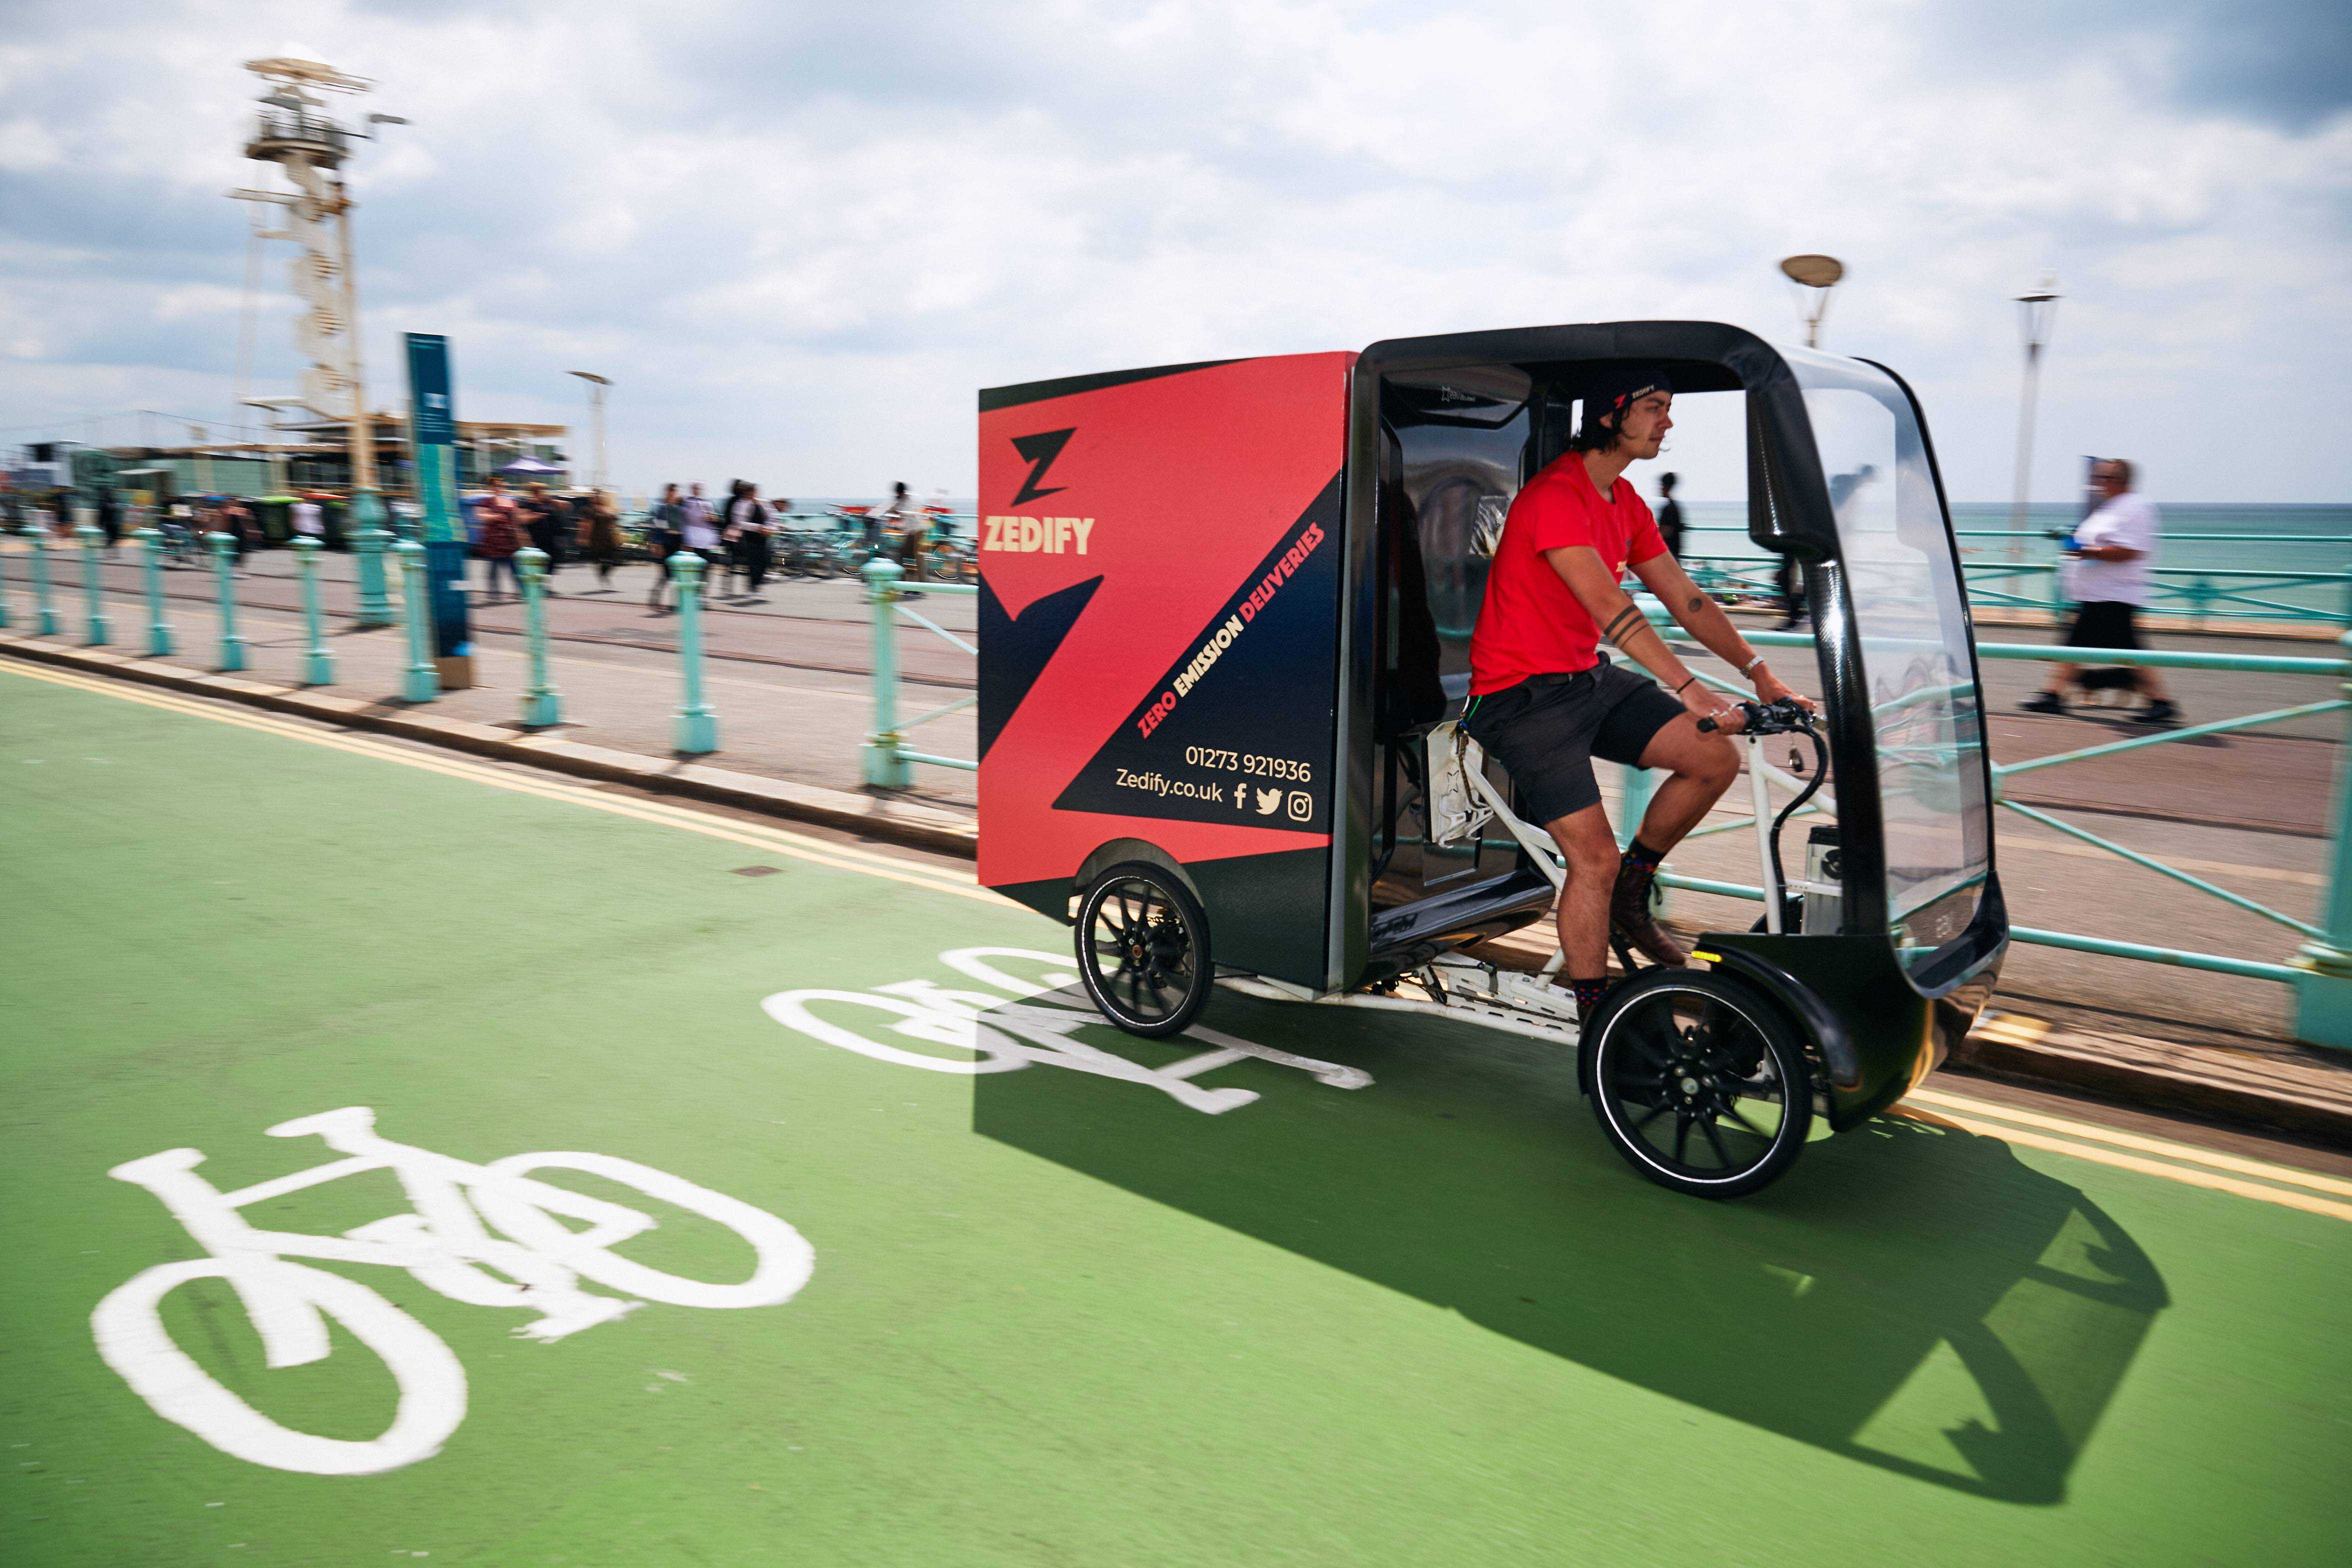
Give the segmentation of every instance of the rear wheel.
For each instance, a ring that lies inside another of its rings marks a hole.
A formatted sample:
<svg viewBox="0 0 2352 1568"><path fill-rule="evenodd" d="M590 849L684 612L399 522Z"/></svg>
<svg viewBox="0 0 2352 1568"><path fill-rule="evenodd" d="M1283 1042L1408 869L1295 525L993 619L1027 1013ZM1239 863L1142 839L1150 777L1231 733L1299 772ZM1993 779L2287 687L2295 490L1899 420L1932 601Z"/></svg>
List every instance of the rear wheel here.
<svg viewBox="0 0 2352 1568"><path fill-rule="evenodd" d="M1605 1135L1625 1159L1649 1179L1686 1194L1720 1198L1752 1194L1782 1175L1801 1151L1811 1129L1812 1087L1801 1046L1777 1011L1755 988L1712 971L1655 971L1626 983L1609 997L1584 1030L1593 1107Z"/></svg>
<svg viewBox="0 0 2352 1568"><path fill-rule="evenodd" d="M1140 862L1118 865L1099 875L1082 898L1075 931L1077 966L1087 994L1108 1019L1127 1032L1153 1038L1178 1034L1192 1024L1205 1004L1213 980L1205 915L1191 891L1165 868Z"/></svg>

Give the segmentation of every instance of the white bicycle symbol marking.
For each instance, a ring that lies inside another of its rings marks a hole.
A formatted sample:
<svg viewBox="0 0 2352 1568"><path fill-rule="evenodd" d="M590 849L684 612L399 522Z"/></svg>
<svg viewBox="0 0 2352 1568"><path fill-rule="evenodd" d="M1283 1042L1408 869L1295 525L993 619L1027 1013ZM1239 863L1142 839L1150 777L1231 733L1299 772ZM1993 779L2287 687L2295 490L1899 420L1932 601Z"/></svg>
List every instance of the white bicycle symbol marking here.
<svg viewBox="0 0 2352 1568"><path fill-rule="evenodd" d="M124 1163L108 1173L152 1191L211 1257L151 1267L109 1294L91 1315L100 1354L156 1412L232 1456L280 1469L334 1476L386 1471L432 1457L463 1420L467 1401L465 1370L442 1339L364 1284L286 1259L293 1257L399 1267L441 1295L472 1305L531 1309L541 1315L514 1332L546 1342L626 1314L646 1301L734 1310L789 1301L811 1278L814 1252L792 1225L749 1205L628 1160L588 1152L530 1152L478 1165L379 1137L371 1109L352 1106L268 1128L271 1137L317 1136L348 1157L223 1194L194 1172L205 1156L186 1147ZM317 1363L331 1351L325 1319L332 1319L384 1361L399 1390L394 1418L381 1436L359 1442L291 1431L252 1408L174 1344L162 1320L162 1300L175 1286L205 1277L227 1279L255 1327L270 1369ZM577 1171L605 1178L727 1226L751 1245L758 1259L750 1279L734 1285L686 1280L619 1257L609 1249L657 1226L649 1215L530 1177L541 1168ZM394 1172L416 1212L385 1216L334 1237L256 1229L238 1215L244 1206L379 1168ZM582 1278L628 1294L625 1300L581 1289ZM552 1215L586 1222L575 1231Z"/></svg>
<svg viewBox="0 0 2352 1568"><path fill-rule="evenodd" d="M942 952L942 963L1020 1000L985 992L946 989L931 980L898 981L864 992L818 988L781 992L764 998L762 1007L773 1019L814 1038L878 1059L929 1071L976 1075L1047 1065L1155 1087L1191 1109L1215 1115L1258 1100L1256 1091L1235 1088L1202 1089L1191 1079L1250 1058L1301 1069L1329 1087L1355 1090L1373 1081L1360 1069L1279 1050L1197 1026L1183 1033L1212 1048L1155 1070L1077 1038L1076 1030L1107 1024L1083 1001L1034 1005L1078 984L1067 956L1011 947L971 947ZM812 1010L817 1002L852 1005L898 1016L886 1030L908 1040L972 1051L973 1059L943 1057L872 1038ZM1048 967L1036 982L1019 979L991 960L1032 960Z"/></svg>

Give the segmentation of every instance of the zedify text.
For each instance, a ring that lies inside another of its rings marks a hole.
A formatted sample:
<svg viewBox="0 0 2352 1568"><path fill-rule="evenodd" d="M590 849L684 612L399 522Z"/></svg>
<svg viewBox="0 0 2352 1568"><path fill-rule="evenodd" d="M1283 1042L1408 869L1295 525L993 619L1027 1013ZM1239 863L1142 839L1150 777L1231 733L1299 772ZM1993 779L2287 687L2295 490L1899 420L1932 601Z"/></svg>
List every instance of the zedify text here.
<svg viewBox="0 0 2352 1568"><path fill-rule="evenodd" d="M1087 554L1095 518L1005 516L985 516L981 546L982 551Z"/></svg>

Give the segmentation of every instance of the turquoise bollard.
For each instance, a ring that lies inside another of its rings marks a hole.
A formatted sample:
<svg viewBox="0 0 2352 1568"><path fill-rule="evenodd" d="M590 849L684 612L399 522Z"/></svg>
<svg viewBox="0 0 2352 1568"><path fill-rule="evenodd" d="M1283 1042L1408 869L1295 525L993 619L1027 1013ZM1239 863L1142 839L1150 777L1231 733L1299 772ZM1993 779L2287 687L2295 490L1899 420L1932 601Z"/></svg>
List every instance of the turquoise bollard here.
<svg viewBox="0 0 2352 1568"><path fill-rule="evenodd" d="M561 696L549 679L544 612L546 553L531 547L520 550L515 557L525 603L528 680L522 701L521 722L526 728L540 729L562 723Z"/></svg>
<svg viewBox="0 0 2352 1568"><path fill-rule="evenodd" d="M669 558L667 564L677 591L683 679L682 702L675 716L676 751L696 756L719 750L718 715L705 697L702 639L699 619L702 574L706 565L701 557L682 551Z"/></svg>
<svg viewBox="0 0 2352 1568"><path fill-rule="evenodd" d="M82 549L85 582L86 609L85 642L87 646L102 646L110 642L110 623L105 612L102 593L100 549L105 535L96 525L85 523L74 531Z"/></svg>
<svg viewBox="0 0 2352 1568"><path fill-rule="evenodd" d="M406 637L407 662L404 669L402 693L405 700L420 703L434 700L438 693L438 673L431 659L431 618L425 545L405 538L393 547L400 566L403 587L403 608Z"/></svg>
<svg viewBox="0 0 2352 1568"><path fill-rule="evenodd" d="M898 671L896 629L901 569L896 563L876 556L861 569L873 613L872 624L874 727L863 749L864 776L869 787L903 788L911 783L911 766L899 752L901 739L896 718Z"/></svg>
<svg viewBox="0 0 2352 1568"><path fill-rule="evenodd" d="M324 634L318 580L320 541L303 535L293 542L301 584L306 641L301 677L304 686L325 686L334 681L335 659Z"/></svg>
<svg viewBox="0 0 2352 1568"><path fill-rule="evenodd" d="M383 555L394 537L385 526L387 512L379 492L366 489L353 494L351 513L354 525L350 540L356 564L358 603L353 626L358 629L389 626L394 619L388 594Z"/></svg>
<svg viewBox="0 0 2352 1568"><path fill-rule="evenodd" d="M24 532L32 549L31 573L35 592L35 632L37 636L50 637L57 635L60 625L54 605L48 552L48 531L37 521L25 525Z"/></svg>
<svg viewBox="0 0 2352 1568"><path fill-rule="evenodd" d="M165 616L162 566L162 532L153 527L142 527L132 534L142 545L145 596L148 614L147 652L150 657L165 657L175 651L172 628Z"/></svg>
<svg viewBox="0 0 2352 1568"><path fill-rule="evenodd" d="M223 671L236 671L247 668L247 642L236 631L234 585L235 539L226 533L215 531L205 536L214 557L219 602L220 621L218 668Z"/></svg>

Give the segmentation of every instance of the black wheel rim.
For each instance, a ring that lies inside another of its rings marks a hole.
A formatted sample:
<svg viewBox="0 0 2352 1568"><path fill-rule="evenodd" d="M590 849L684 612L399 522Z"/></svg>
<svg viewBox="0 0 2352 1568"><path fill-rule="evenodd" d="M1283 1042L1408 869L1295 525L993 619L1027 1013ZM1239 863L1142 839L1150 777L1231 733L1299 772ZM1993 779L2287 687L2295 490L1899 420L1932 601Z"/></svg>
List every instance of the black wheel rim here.
<svg viewBox="0 0 2352 1568"><path fill-rule="evenodd" d="M1197 979L1194 943L1181 911L1160 888L1141 878L1124 878L1104 889L1096 900L1087 937L1097 993L1114 1011L1140 1025L1153 1025L1174 1016L1190 995Z"/></svg>
<svg viewBox="0 0 2352 1568"><path fill-rule="evenodd" d="M1601 1048L1600 1076L1612 1121L1638 1155L1669 1175L1696 1183L1727 1183L1756 1170L1785 1139L1792 1086L1760 1030L1741 1010L1717 996L1694 989L1662 989L1635 997L1609 1023Z"/></svg>

